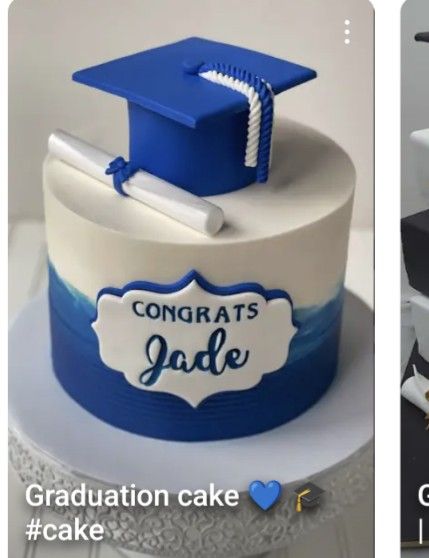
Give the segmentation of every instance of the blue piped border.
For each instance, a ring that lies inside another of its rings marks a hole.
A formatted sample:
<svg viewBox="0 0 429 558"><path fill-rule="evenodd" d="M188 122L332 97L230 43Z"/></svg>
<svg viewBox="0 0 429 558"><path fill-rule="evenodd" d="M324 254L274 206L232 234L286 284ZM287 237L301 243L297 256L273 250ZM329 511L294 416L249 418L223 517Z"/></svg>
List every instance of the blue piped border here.
<svg viewBox="0 0 429 558"><path fill-rule="evenodd" d="M272 300L281 298L285 299L290 303L292 312L292 322L295 328L299 329L300 325L295 319L294 314L294 305L291 296L285 291L281 289L265 289L261 284L254 282L241 283L225 286L218 286L213 284L206 279L196 270L191 270L176 282L168 284L163 284L147 281L132 281L121 288L113 287L106 287L100 290L97 297L96 315L94 321L98 320L98 301L104 294L109 294L121 297L128 292L132 290L143 290L159 294L169 294L180 291L194 281L207 292L214 295L226 296L251 292L264 297L267 302Z"/></svg>

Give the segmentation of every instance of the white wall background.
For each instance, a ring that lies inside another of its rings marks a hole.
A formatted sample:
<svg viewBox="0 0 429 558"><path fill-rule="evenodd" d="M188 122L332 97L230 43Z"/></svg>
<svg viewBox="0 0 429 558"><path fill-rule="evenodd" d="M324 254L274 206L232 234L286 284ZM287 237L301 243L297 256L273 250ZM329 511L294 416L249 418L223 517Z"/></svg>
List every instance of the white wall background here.
<svg viewBox="0 0 429 558"><path fill-rule="evenodd" d="M330 135L349 152L358 170L358 182L353 225L360 227L371 227L373 210L373 11L368 0L71 0L14 0L9 12L9 41L10 73L9 82L10 130L9 207L11 217L42 217L41 166L46 150L47 137L54 128L61 127L114 152L127 155L127 122L125 101L72 82L70 74L77 69L193 35L229 42L265 52L315 68L319 75L317 80L277 97L276 115L284 115L310 125ZM344 19L351 20L351 45L344 45Z"/></svg>
<svg viewBox="0 0 429 558"><path fill-rule="evenodd" d="M429 44L415 41L414 37L417 32L424 31L429 31L429 0L407 0L402 8L401 21L401 51L402 61L401 71L402 91L401 108L402 112L401 119L401 149L401 179L402 201L401 206L402 216L406 216L429 208L429 199L421 194L415 170L409 137L412 131L421 129L429 128ZM403 294L405 299L409 296L410 288L403 263L402 262L401 274Z"/></svg>

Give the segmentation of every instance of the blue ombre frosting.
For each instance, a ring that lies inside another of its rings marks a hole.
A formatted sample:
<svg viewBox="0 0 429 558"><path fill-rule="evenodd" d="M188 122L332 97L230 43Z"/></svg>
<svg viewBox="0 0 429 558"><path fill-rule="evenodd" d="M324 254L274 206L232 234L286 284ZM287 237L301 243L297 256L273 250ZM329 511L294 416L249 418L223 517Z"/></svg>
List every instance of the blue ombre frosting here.
<svg viewBox="0 0 429 558"><path fill-rule="evenodd" d="M343 296L343 289L339 287L337 295L324 305L305 308L294 308L293 319L299 330L292 340L286 364L279 370L264 375L260 383L251 389L218 393L207 398L196 408L174 395L143 390L132 386L123 375L109 368L100 360L97 336L91 326L97 312L94 303L59 277L52 265L49 268L49 292L53 365L58 380L70 396L95 416L115 426L131 432L156 438L187 441L213 440L245 436L268 430L292 419L306 410L320 398L332 382L336 371Z"/></svg>

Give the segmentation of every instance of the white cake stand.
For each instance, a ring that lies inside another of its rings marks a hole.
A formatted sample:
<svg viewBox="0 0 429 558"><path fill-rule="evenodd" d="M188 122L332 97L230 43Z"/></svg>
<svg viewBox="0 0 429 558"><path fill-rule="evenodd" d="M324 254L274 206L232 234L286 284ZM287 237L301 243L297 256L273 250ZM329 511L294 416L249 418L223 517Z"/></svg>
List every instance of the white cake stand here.
<svg viewBox="0 0 429 558"><path fill-rule="evenodd" d="M84 521L101 523L104 527L106 540L125 549L158 556L193 557L236 557L253 555L288 546L300 536L338 516L357 501L372 484L373 380L373 314L366 305L349 292L346 299L338 376L328 393L309 411L287 424L267 433L237 440L205 443L185 443L165 442L133 435L105 424L81 408L62 390L53 373L49 355L50 347L46 296L36 299L27 306L13 325L10 335L10 456L12 464L25 484L38 483L47 488L74 488L85 482L92 488L135 483L140 488L164 488L174 495L182 488L207 488L212 481L218 488L235 488L242 491L239 508L182 508L175 498L168 508L102 509L53 509L69 518L79 515ZM261 512L247 496L247 486L255 479L280 481L284 486L285 497L269 512ZM326 491L321 507L298 514L294 510L293 489L309 478Z"/></svg>

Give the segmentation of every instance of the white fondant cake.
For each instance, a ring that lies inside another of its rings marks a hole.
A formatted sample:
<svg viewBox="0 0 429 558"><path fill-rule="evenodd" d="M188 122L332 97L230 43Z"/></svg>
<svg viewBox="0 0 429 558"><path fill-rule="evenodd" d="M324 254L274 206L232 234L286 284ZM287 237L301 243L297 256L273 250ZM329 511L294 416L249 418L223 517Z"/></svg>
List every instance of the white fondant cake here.
<svg viewBox="0 0 429 558"><path fill-rule="evenodd" d="M214 285L225 286L253 281L269 289L282 289L290 295L294 308L310 315L326 307L340 295L344 277L355 177L354 168L348 157L335 143L315 131L291 122L283 121L277 126L274 142L274 161L269 182L265 184L253 184L245 189L209 198L224 210L226 225L214 238L204 236L129 198L118 198L117 194L100 183L59 160L48 156L44 169L46 224L50 262L57 275L70 290L86 298L95 308L99 294L106 286L119 289L130 283L142 280L160 284L172 284L193 269ZM225 376L216 386L219 376L202 377L193 382L191 373L182 379L176 374L170 386L162 382L151 389L177 394L195 407L211 393L249 388L257 384L264 373L280 368L280 363L287 361L287 323L291 328L291 319L272 325L278 332L269 339L270 324L237 332L248 339L244 343L251 346L260 345L259 367L243 379ZM101 359L113 369L127 370L119 368L123 353L139 352L138 339L144 340L144 334L133 327L138 321L115 316L110 322L116 325L109 336L118 340L121 349L110 349L120 357ZM205 345L210 324L193 324L193 329L178 329L175 336L190 335L182 344L187 352ZM137 357L130 366L131 384L138 384L138 371L142 364ZM321 339L332 318L329 313L326 324L317 325ZM272 351L281 348L278 363L272 363ZM196 294L195 299L200 306L207 306L208 302ZM181 304L181 296L174 295L175 304ZM172 333L170 324L160 330ZM193 298L189 296L185 305L190 306Z"/></svg>
<svg viewBox="0 0 429 558"><path fill-rule="evenodd" d="M73 79L128 99L130 126L130 161L111 156L63 132L52 135L44 168L45 209L50 266L49 294L53 368L59 381L68 394L93 415L115 426L142 435L185 441L212 440L249 435L281 425L308 409L325 393L336 374L347 249L355 179L353 164L341 148L322 134L290 121L276 122L273 135L274 95L317 77L312 69L234 46L193 38L79 71Z"/></svg>

